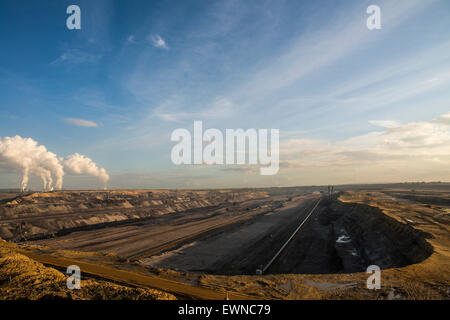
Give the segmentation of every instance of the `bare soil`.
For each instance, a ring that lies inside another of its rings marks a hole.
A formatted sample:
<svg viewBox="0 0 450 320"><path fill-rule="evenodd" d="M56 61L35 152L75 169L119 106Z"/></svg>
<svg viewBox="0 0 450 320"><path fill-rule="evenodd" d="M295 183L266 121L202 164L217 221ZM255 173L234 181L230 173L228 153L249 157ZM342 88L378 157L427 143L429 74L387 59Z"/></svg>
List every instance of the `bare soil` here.
<svg viewBox="0 0 450 320"><path fill-rule="evenodd" d="M212 290L211 296L218 296L214 292L230 292L252 297L286 299L448 299L450 283L450 205L450 189L448 184L436 184L434 188L427 184L406 185L400 184L385 186L346 186L336 187L339 193L330 201L323 193L324 187L188 191L154 191L74 192L38 193L7 198L0 203L0 232L10 240L21 241L21 246L32 259L45 259L58 265L67 261L82 263L105 279L116 279L125 274L113 270L125 270L154 276L147 286L165 279ZM255 271L268 262L305 218L321 196L322 200L309 219L263 275L255 275ZM382 290L367 290L365 269L370 265L379 265L382 270ZM133 276L129 279L149 280L143 276Z"/></svg>

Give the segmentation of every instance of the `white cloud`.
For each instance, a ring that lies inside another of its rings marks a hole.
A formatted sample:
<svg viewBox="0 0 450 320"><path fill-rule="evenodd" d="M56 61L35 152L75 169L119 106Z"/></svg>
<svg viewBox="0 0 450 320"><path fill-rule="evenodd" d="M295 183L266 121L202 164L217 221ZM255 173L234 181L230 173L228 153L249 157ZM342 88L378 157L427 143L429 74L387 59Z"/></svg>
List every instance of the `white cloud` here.
<svg viewBox="0 0 450 320"><path fill-rule="evenodd" d="M127 39L127 42L129 43L133 43L137 42L135 40L135 36L133 35L129 35Z"/></svg>
<svg viewBox="0 0 450 320"><path fill-rule="evenodd" d="M335 142L310 139L291 139L281 144L281 153L286 167L334 167L343 166L382 165L389 167L401 168L405 164L413 167L421 163L438 162L448 167L450 163L450 113L441 116L434 120L404 124L398 124L394 127L390 126L383 131L377 131ZM368 171L364 175L370 176L372 172ZM387 121L388 125L396 122Z"/></svg>
<svg viewBox="0 0 450 320"><path fill-rule="evenodd" d="M450 113L446 114L445 114L437 118L435 121L436 122L443 125L450 126Z"/></svg>
<svg viewBox="0 0 450 320"><path fill-rule="evenodd" d="M98 124L92 121L87 120L83 119L75 118L63 118L64 121L68 123L73 124L77 126L86 127L98 127Z"/></svg>
<svg viewBox="0 0 450 320"><path fill-rule="evenodd" d="M156 34L157 35L152 35L151 34L150 39L152 43L155 47L168 50L169 49L167 44L166 42L160 35Z"/></svg>

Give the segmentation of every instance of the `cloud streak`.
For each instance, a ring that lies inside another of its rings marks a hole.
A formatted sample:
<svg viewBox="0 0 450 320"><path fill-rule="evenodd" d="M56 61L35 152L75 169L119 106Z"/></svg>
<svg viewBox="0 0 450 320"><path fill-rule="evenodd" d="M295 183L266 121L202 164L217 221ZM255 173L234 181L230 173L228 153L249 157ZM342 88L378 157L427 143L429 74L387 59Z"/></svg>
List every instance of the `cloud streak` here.
<svg viewBox="0 0 450 320"><path fill-rule="evenodd" d="M304 35L293 41L290 47L284 48L279 56L268 63L266 67L256 73L252 77L239 93L239 94L251 99L259 98L289 86L303 78L349 55L359 49L375 41L376 37L370 36L365 24L366 16L360 14L362 7L358 7L350 12L343 19L329 23L325 27L310 34ZM382 5L383 11L383 22L388 25L391 32L404 20L412 16L425 7L433 4L434 1L427 2L416 0L398 3L384 1ZM349 15L353 19L348 19Z"/></svg>
<svg viewBox="0 0 450 320"><path fill-rule="evenodd" d="M64 121L71 124L82 127L98 127L98 124L92 121L83 119L75 118L63 118Z"/></svg>
<svg viewBox="0 0 450 320"><path fill-rule="evenodd" d="M149 39L152 43L154 47L162 49L168 50L169 48L166 42L160 35L156 34L157 35L151 35L149 38Z"/></svg>

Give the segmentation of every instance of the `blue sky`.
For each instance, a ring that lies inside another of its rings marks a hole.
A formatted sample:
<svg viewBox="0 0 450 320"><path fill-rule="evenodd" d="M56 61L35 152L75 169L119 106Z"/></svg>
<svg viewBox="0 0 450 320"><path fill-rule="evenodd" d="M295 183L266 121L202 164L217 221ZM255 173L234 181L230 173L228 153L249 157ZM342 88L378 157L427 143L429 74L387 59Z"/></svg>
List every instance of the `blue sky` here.
<svg viewBox="0 0 450 320"><path fill-rule="evenodd" d="M111 188L164 188L270 186L370 182L450 180L448 113L450 109L450 2L445 0L337 1L13 1L0 1L0 137L13 136L30 137L61 157L77 152L87 156L106 169L111 177L109 184ZM280 172L277 176L263 177L254 168L200 167L176 167L170 161L171 131L180 127L192 129L193 120L202 120L205 128L280 128ZM81 9L81 30L67 30L66 25L66 7L76 3ZM373 3L381 7L382 30L368 30L366 8ZM17 173L2 170L0 188L15 185L19 179ZM91 180L67 176L64 185L68 188L90 187Z"/></svg>

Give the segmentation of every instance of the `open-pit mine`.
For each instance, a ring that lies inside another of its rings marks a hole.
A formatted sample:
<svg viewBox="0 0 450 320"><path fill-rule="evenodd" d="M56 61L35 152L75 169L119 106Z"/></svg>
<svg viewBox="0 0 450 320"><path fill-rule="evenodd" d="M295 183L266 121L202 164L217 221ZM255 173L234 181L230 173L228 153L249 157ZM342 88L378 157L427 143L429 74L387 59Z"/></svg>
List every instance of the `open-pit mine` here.
<svg viewBox="0 0 450 320"><path fill-rule="evenodd" d="M79 265L84 279L127 288L126 298L136 294L144 298L263 299L449 299L450 275L450 184L392 184L384 185L337 186L332 193L328 187L305 187L211 190L147 190L20 192L8 191L0 192L0 236L4 241L0 242L0 298L22 298L20 288L10 289L7 279L21 274L11 268L11 255L31 261L44 270L60 273L69 265ZM367 267L373 265L381 268L381 289L371 291L367 286ZM74 295L61 286L53 295ZM39 299L43 295L37 290L33 295Z"/></svg>

